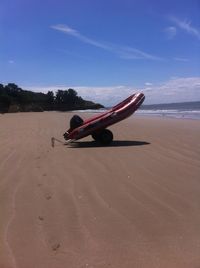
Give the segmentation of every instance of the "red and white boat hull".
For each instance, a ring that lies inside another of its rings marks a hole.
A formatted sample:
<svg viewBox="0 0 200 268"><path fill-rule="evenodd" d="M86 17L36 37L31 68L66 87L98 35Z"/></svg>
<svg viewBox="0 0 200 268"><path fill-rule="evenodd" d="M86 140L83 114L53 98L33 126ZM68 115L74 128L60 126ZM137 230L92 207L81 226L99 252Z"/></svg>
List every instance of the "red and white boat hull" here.
<svg viewBox="0 0 200 268"><path fill-rule="evenodd" d="M66 138L73 140L77 140L92 134L95 133L100 132L101 130L106 128L120 121L125 119L134 113L140 106L143 102L145 98L144 94L142 93L138 93L132 95L111 109L106 112L101 114L101 115L96 116L84 121L82 125L81 126L74 129L72 131L68 130L68 137Z"/></svg>

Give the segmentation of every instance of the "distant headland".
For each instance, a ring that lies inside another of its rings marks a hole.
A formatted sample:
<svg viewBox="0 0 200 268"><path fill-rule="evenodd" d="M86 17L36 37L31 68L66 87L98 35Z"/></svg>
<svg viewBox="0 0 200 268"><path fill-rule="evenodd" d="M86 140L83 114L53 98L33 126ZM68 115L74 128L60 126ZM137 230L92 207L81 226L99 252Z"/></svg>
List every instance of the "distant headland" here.
<svg viewBox="0 0 200 268"><path fill-rule="evenodd" d="M70 88L66 90L57 90L55 94L53 91L49 91L46 93L28 91L23 89L19 87L14 83L9 83L6 85L0 84L0 113L19 112L31 112L54 111L67 111L89 109L97 109L104 108L103 105L86 100L79 96L75 90Z"/></svg>

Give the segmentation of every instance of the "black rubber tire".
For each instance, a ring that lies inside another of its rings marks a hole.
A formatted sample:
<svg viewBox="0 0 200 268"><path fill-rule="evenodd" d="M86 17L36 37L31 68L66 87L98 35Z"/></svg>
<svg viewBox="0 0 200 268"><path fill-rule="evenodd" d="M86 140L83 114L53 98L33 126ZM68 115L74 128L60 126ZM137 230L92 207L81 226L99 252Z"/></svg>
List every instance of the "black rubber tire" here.
<svg viewBox="0 0 200 268"><path fill-rule="evenodd" d="M106 129L102 130L98 135L98 140L101 144L106 145L110 144L112 142L113 138L113 134L110 130Z"/></svg>

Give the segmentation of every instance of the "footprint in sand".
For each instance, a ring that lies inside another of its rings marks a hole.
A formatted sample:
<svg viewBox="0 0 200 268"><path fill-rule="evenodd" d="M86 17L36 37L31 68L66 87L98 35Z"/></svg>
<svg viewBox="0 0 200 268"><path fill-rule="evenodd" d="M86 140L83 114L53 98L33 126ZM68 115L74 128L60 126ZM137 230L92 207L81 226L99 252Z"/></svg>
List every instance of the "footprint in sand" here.
<svg viewBox="0 0 200 268"><path fill-rule="evenodd" d="M53 251L57 251L60 247L60 244L58 243L54 243L56 244L52 245L52 249Z"/></svg>
<svg viewBox="0 0 200 268"><path fill-rule="evenodd" d="M37 218L41 221L43 221L45 219L41 216L40 216Z"/></svg>
<svg viewBox="0 0 200 268"><path fill-rule="evenodd" d="M47 174L45 173L41 176L47 176Z"/></svg>
<svg viewBox="0 0 200 268"><path fill-rule="evenodd" d="M53 197L51 195L47 195L44 197L48 200L49 200Z"/></svg>

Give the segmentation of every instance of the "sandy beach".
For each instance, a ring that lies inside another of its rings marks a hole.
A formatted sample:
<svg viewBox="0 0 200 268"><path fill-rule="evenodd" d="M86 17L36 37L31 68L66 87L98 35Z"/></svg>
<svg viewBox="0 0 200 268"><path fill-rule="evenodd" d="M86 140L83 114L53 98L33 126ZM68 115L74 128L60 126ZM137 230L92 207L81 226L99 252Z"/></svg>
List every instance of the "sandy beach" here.
<svg viewBox="0 0 200 268"><path fill-rule="evenodd" d="M50 141L52 136L62 140L62 135L68 127L68 123L73 113L44 112L42 113L32 113L0 114L0 268L131 268L135 267L156 268L160 267L169 268L179 267L184 268L200 268L200 127L200 121L188 120L146 117L135 115L120 123L110 127L114 134L114 141L110 146L100 147L89 137L82 139L70 147L57 142L52 149ZM87 119L88 114L84 113L80 115Z"/></svg>

